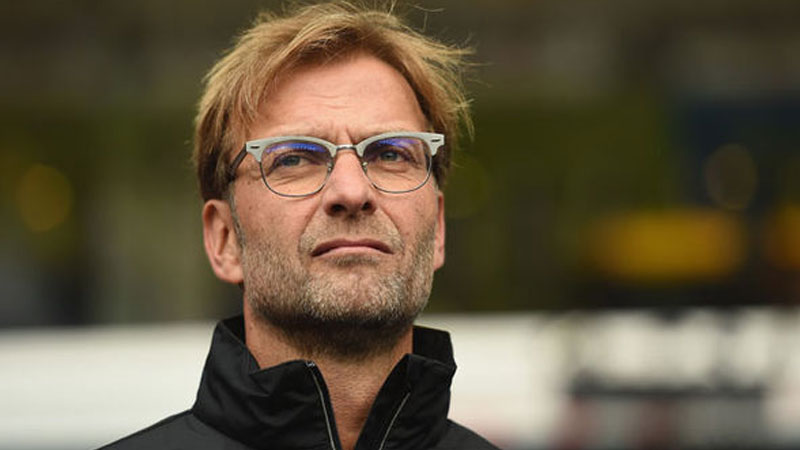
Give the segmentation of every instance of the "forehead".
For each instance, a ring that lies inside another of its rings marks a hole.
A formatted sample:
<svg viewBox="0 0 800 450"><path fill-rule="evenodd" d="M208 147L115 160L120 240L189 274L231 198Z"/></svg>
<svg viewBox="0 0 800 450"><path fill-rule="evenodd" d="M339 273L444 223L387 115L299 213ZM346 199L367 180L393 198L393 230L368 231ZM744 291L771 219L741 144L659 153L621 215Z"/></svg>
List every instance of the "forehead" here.
<svg viewBox="0 0 800 450"><path fill-rule="evenodd" d="M342 139L352 141L385 131L422 131L426 129L426 121L412 88L403 76L389 64L371 55L364 53L357 53L331 62L303 65L282 74L259 109L259 116L248 134L248 139L293 134L301 134L319 137L342 143Z"/></svg>

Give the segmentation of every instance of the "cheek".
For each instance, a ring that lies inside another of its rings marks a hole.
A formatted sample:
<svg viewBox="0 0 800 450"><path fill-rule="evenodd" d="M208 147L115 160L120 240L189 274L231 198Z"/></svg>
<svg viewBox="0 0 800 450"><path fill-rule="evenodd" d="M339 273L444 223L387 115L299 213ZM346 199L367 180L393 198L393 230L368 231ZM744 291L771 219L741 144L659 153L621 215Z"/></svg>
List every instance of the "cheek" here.
<svg viewBox="0 0 800 450"><path fill-rule="evenodd" d="M395 223L399 230L407 242L418 237L420 234L429 233L436 226L437 220L437 207L435 199L426 196L419 198L409 199L410 201L404 203L404 208L397 208L398 213L394 215Z"/></svg>
<svg viewBox="0 0 800 450"><path fill-rule="evenodd" d="M313 205L294 199L287 199L277 198L269 192L248 192L248 195L242 195L236 205L239 218L246 239L253 242L268 241L275 245L285 248L295 248L313 213Z"/></svg>

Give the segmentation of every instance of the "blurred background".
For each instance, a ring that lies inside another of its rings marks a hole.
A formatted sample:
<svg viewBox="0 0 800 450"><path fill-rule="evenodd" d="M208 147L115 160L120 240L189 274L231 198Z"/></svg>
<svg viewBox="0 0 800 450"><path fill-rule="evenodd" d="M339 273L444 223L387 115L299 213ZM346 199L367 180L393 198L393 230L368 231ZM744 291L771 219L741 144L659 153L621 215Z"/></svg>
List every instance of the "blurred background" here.
<svg viewBox="0 0 800 450"><path fill-rule="evenodd" d="M454 410L462 419L511 448L800 448L800 208L800 3L795 1L597 0L438 0L407 9L415 26L448 42L473 46L476 65L469 77L477 136L457 158L447 189L447 263L437 276L426 320L453 328L457 353L479 372L488 360L496 371L470 377L466 362L456 380ZM200 204L189 159L193 112L204 74L259 10L280 8L276 1L68 2L39 0L0 4L0 371L2 396L0 416L12 419L0 435L2 448L86 448L145 424L191 403L213 320L239 311L240 294L214 278L201 248ZM181 390L155 386L168 378L185 390L161 411L121 416L79 394L88 389L122 404L132 399L107 395L116 389L138 396ZM140 365L124 372L139 385L97 385L103 364L117 364L128 348ZM72 377L30 377L52 361ZM159 358L142 360L135 343L164 351ZM177 361L180 368L164 375L164 361ZM487 416L487 401L506 407ZM75 431L92 421L100 431ZM120 419L102 426L96 415ZM46 409L52 421L35 422ZM72 415L80 402L86 415Z"/></svg>

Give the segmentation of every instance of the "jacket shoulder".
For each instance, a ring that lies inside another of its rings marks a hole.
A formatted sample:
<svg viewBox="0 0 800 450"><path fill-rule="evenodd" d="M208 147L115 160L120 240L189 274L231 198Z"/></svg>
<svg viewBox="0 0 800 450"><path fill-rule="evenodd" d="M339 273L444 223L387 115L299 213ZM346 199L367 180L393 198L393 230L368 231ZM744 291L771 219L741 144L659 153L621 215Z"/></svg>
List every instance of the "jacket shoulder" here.
<svg viewBox="0 0 800 450"><path fill-rule="evenodd" d="M484 438L471 430L451 420L448 420L448 428L442 440L432 450L499 450L499 448L492 444Z"/></svg>
<svg viewBox="0 0 800 450"><path fill-rule="evenodd" d="M122 450L145 449L174 450L203 450L207 449L232 450L250 450L248 447L230 438L196 418L191 411L187 410L164 419L148 427L100 448L97 450Z"/></svg>

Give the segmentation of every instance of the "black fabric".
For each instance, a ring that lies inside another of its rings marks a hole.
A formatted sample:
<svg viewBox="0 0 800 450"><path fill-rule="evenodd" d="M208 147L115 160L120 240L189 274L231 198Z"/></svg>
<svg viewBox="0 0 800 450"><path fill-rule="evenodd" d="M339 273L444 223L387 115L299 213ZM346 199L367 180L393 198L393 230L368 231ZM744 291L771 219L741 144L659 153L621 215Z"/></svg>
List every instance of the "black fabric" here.
<svg viewBox="0 0 800 450"><path fill-rule="evenodd" d="M150 427L107 446L102 449L188 449L328 450L341 448L326 387L319 371L313 362L296 360L261 370L244 343L243 321L240 316L219 323L216 327L194 406L189 410L166 419ZM450 396L450 385L455 369L449 335L445 332L415 326L413 354L406 354L389 375L378 393L354 450L497 449L478 435L447 419Z"/></svg>

